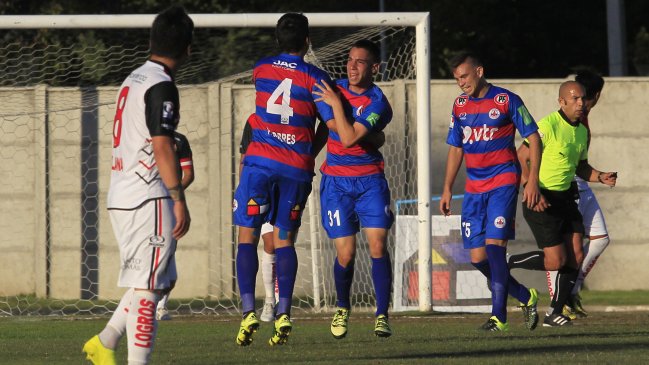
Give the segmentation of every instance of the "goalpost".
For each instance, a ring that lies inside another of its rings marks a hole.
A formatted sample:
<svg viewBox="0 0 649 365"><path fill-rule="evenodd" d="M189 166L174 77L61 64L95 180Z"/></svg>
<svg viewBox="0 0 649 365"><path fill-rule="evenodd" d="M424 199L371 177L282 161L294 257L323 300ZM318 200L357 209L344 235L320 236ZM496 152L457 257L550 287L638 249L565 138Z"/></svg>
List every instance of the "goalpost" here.
<svg viewBox="0 0 649 365"><path fill-rule="evenodd" d="M0 285L0 314L47 313L100 313L107 310L119 296L115 285L119 259L105 209L111 128L116 90L123 78L146 58L146 33L156 15L141 15L67 15L0 16L0 29L12 30L19 42L25 40L18 31L39 32L33 39L48 39L48 32L61 31L60 44L47 44L41 48L8 44L0 58L0 103L5 107L0 113L3 175L11 181L12 192L3 193L0 207L1 249L7 254L0 258L0 275L13 278L20 271L17 281ZM179 242L179 284L171 298L193 298L177 304L176 310L194 313L234 312L238 309L235 283L232 245L235 238L228 207L237 178L232 172L238 163L238 142L246 113L254 107L251 87L240 82L249 75L233 66L234 76L213 78L214 67L209 61L221 55L209 52L209 47L228 45L219 51L241 51L239 39L251 40L250 53L232 61L254 62L263 50L257 41L272 45L274 41L267 31L233 35L226 30L237 28L274 28L281 14L190 14L197 28L193 59L176 75L181 92L181 131L187 134L193 149L197 168L197 180L187 193L193 224L190 235ZM332 78L345 76L342 64L354 36L372 38L386 48L407 49L383 61L384 76L377 81L394 98L388 98L398 112L386 132L386 174L397 199L416 199L418 261L418 310L432 310L431 199L430 27L428 13L307 13L312 31L313 50L306 58L332 74ZM299 295L296 306L319 310L331 304L332 288L330 281L331 248L319 224L317 177L300 238L309 242L297 250L312 263L299 269L311 273ZM372 299L366 298L372 283L363 282L364 289L356 301L360 309L372 307ZM116 32L113 45L104 41L103 32ZM45 309L38 298L59 300ZM138 46L129 47L128 37L139 35ZM200 32L219 29L219 36L202 36ZM407 50L409 32L414 35L414 46ZM62 46L66 37L75 40L67 49ZM41 64L30 61L46 53ZM193 276L202 278L189 289ZM316 29L321 29L320 42L316 43Z"/></svg>

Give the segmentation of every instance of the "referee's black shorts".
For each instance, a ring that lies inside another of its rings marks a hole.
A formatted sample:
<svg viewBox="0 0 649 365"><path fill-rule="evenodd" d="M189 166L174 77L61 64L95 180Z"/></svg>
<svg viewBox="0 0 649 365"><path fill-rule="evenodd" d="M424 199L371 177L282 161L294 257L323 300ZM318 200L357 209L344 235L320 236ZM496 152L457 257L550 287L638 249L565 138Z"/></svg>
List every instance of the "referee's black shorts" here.
<svg viewBox="0 0 649 365"><path fill-rule="evenodd" d="M572 188L566 191L552 191L541 188L541 192L551 206L542 212L536 212L528 208L526 203L522 203L523 215L530 227L539 248L551 247L563 243L565 234L574 233L584 233L583 219L575 199L576 190Z"/></svg>

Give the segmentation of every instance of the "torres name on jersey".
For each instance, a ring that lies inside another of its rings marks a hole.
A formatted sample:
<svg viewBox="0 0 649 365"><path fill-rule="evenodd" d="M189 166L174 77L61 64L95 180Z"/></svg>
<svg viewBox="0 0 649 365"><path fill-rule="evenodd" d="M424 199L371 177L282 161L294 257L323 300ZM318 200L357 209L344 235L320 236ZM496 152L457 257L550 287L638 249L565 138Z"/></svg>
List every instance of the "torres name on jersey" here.
<svg viewBox="0 0 649 365"><path fill-rule="evenodd" d="M384 163L383 156L376 147L369 143L361 141L353 146L346 148L342 145L339 135L334 131L330 129L327 144L327 156L320 170L324 175L351 177L384 174ZM357 94L349 90L349 80L337 80L337 86L343 97L343 101L348 119L363 124L369 133L382 131L392 119L392 109L387 99L380 88L374 85L362 94Z"/></svg>
<svg viewBox="0 0 649 365"><path fill-rule="evenodd" d="M489 89L483 98L474 98L464 94L456 98L453 108L447 141L448 144L463 149L467 172L465 190L469 193L480 193L487 192L505 185L517 185L520 181L520 166L518 162L514 142L516 128L524 139L536 131L538 127L519 96L505 89L489 84Z"/></svg>
<svg viewBox="0 0 649 365"><path fill-rule="evenodd" d="M117 99L113 128L112 172L107 204L109 209L133 209L150 199L168 197L169 193L161 180L154 158L152 140L152 136L168 136L172 139L179 120L179 96L170 71L164 65L148 60L144 65L132 72L122 84Z"/></svg>
<svg viewBox="0 0 649 365"><path fill-rule="evenodd" d="M315 133L316 114L320 114L323 120L333 119L333 110L324 102L313 102L318 97L313 95L314 85L322 80L332 83L324 71L304 61L299 55L281 54L260 60L255 66L253 73L256 91L256 111L248 120L252 133L244 161L244 165L275 170L282 175L304 181L311 181L313 175L314 161L312 144Z"/></svg>

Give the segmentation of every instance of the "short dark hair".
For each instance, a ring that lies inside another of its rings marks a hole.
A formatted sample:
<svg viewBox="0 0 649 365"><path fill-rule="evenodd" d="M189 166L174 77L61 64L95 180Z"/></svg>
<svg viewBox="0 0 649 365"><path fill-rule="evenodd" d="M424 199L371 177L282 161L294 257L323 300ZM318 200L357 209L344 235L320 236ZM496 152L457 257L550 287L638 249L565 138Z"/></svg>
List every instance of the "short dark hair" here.
<svg viewBox="0 0 649 365"><path fill-rule="evenodd" d="M474 53L469 51L461 51L454 56L448 61L448 65L451 71L455 69L460 65L465 62L470 60L474 66L478 67L479 66L483 66L482 62L478 56Z"/></svg>
<svg viewBox="0 0 649 365"><path fill-rule="evenodd" d="M585 95L586 99L594 99L596 94L602 91L605 82L602 76L595 72L591 70L587 69L583 69L578 71L574 79L583 86L585 90Z"/></svg>
<svg viewBox="0 0 649 365"><path fill-rule="evenodd" d="M164 10L157 15L152 25L150 33L150 52L155 55L177 59L181 59L185 54L187 49L191 44L193 36L194 23L181 6L174 5Z"/></svg>
<svg viewBox="0 0 649 365"><path fill-rule="evenodd" d="M299 13L286 13L278 20L275 32L276 38L281 51L286 52L298 52L303 49L304 46L309 35L309 26L307 17Z"/></svg>
<svg viewBox="0 0 649 365"><path fill-rule="evenodd" d="M367 50L370 55L375 63L381 63L380 49L377 44L368 39L362 39L355 42L352 46L352 48L361 48Z"/></svg>

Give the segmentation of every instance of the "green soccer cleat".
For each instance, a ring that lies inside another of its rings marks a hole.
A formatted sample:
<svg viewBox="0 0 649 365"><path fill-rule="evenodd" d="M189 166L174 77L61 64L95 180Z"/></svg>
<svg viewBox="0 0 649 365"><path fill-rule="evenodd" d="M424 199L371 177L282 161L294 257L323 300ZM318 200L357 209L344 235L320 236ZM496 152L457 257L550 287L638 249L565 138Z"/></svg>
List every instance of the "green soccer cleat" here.
<svg viewBox="0 0 649 365"><path fill-rule="evenodd" d="M584 318L588 316L588 314L583 307L581 303L581 298L579 294L574 294L576 295L571 295L568 301L568 306L571 307L572 311L576 317L580 318Z"/></svg>
<svg viewBox="0 0 649 365"><path fill-rule="evenodd" d="M538 311L537 313L538 294L537 290L533 288L529 288L530 296L530 300L525 304L521 303L520 306L522 310L524 316L524 320L526 327L530 330L534 330L537 326L539 320Z"/></svg>
<svg viewBox="0 0 649 365"><path fill-rule="evenodd" d="M391 328L389 324L388 318L386 315L382 314L378 316L377 315L375 322L374 334L379 337L381 337L386 338L391 336L392 334Z"/></svg>
<svg viewBox="0 0 649 365"><path fill-rule="evenodd" d="M330 328L333 337L337 339L341 339L345 337L348 331L349 310L345 308L338 307L334 315Z"/></svg>
<svg viewBox="0 0 649 365"><path fill-rule="evenodd" d="M94 365L115 365L115 355L114 350L109 349L104 346L97 335L94 336L84 344L82 351L86 353L87 355L86 359L91 361Z"/></svg>
<svg viewBox="0 0 649 365"><path fill-rule="evenodd" d="M480 327L481 330L488 331L499 331L503 332L508 331L509 327L510 326L506 323L501 322L496 316L491 316L488 321Z"/></svg>
<svg viewBox="0 0 649 365"><path fill-rule="evenodd" d="M252 335L259 329L260 323L254 311L252 311L245 315L241 321L240 328L238 334L236 338L236 344L240 346L247 346L251 344L253 340Z"/></svg>
<svg viewBox="0 0 649 365"><path fill-rule="evenodd" d="M562 315L568 318L572 321L577 319L577 315L569 305L564 305L563 309L562 310Z"/></svg>
<svg viewBox="0 0 649 365"><path fill-rule="evenodd" d="M274 332L273 336L269 340L269 345L272 346L279 345L283 345L287 343L290 334L292 329L292 323L288 314L281 314L279 318L275 320L274 327Z"/></svg>

